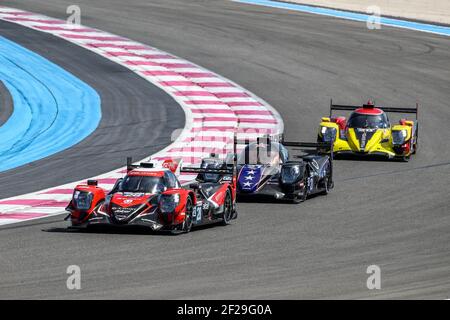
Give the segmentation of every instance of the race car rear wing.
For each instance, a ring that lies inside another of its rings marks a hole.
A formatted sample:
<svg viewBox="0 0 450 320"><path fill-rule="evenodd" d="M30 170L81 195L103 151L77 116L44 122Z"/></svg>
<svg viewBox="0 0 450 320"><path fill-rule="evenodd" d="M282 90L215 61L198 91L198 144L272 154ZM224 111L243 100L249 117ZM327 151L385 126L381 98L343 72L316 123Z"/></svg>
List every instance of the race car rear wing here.
<svg viewBox="0 0 450 320"><path fill-rule="evenodd" d="M269 142L277 142L281 144L286 147L297 147L303 149L316 149L318 154L325 153L330 153L331 160L333 160L333 143L317 142L302 142L284 141L284 134L279 134L275 135L266 135L256 138L257 143L265 143L270 153L271 143ZM250 143L250 139L245 139L239 140L235 135L234 148L236 154L237 150L237 144L243 144L247 145ZM245 154L245 163L248 163L249 154ZM257 148L257 153L259 150Z"/></svg>
<svg viewBox="0 0 450 320"><path fill-rule="evenodd" d="M239 139L238 140L237 135L235 135L234 140L234 153L237 153L237 145L241 144L244 145L248 145L252 142L255 142L259 144L262 143L266 143L275 141L277 142L280 141L275 138L277 137L281 137L281 135L263 135L254 139L248 139L250 138L243 139Z"/></svg>
<svg viewBox="0 0 450 320"><path fill-rule="evenodd" d="M233 164L232 168L222 169L201 168L191 167L184 167L180 169L180 172L183 173L206 174L212 174L227 175L231 175L232 177L231 182L234 188L236 188L236 184L237 170L236 166L233 162Z"/></svg>
<svg viewBox="0 0 450 320"><path fill-rule="evenodd" d="M237 145L240 144L247 146L252 142L254 142L259 143L257 144L263 143L267 145L268 152L270 152L271 146L270 142L281 142L283 136L282 134L274 135L262 135L258 137L255 139L248 139L250 138L243 139L239 139L237 138L237 134L235 134L234 137L234 153L237 161ZM249 163L249 154L245 152L245 163ZM255 150L258 152L257 156L259 159L259 147Z"/></svg>
<svg viewBox="0 0 450 320"><path fill-rule="evenodd" d="M282 141L282 145L286 147L297 147L303 149L301 150L310 149L316 149L317 153L320 154L329 152L330 154L330 158L332 161L334 156L333 151L333 144L331 143L319 142L298 142L286 141Z"/></svg>
<svg viewBox="0 0 450 320"><path fill-rule="evenodd" d="M293 147L306 148L315 148L319 149L322 148L327 148L331 147L331 143L319 142L298 142L284 141L281 143L285 146Z"/></svg>
<svg viewBox="0 0 450 320"><path fill-rule="evenodd" d="M236 184L237 170L237 153L236 144L234 144L234 148L232 156L232 162L230 167L230 163L227 162L227 159L225 159L226 168L224 169L201 168L195 167L183 167L180 169L180 173L186 173L203 174L207 173L211 174L230 175L234 176L233 177L233 181L234 187L236 187L235 182ZM213 153L210 155L214 158L217 156ZM236 133L234 136L234 141L236 141Z"/></svg>
<svg viewBox="0 0 450 320"><path fill-rule="evenodd" d="M211 169L205 168L187 167L183 167L185 168L181 168L181 173L191 173L202 174L206 173L215 174L233 174L233 169Z"/></svg>
<svg viewBox="0 0 450 320"><path fill-rule="evenodd" d="M129 172L135 169L140 168L153 168L168 169L174 173L174 174L179 175L179 170L181 166L182 160L183 159L169 158L165 159L162 161L145 162L141 162L138 164L134 164L133 161L132 157L127 157L126 169L128 173Z"/></svg>
<svg viewBox="0 0 450 320"><path fill-rule="evenodd" d="M385 107L376 107L386 112L393 113L406 113L415 114L416 116L416 121L418 118L418 113L419 105L417 102L415 108L407 108ZM366 108L374 108L374 105L353 106L351 105L341 105L333 104L332 98L330 101L330 118L332 117L333 111L334 110L352 111L361 108L361 107Z"/></svg>
<svg viewBox="0 0 450 320"><path fill-rule="evenodd" d="M316 149L317 154L324 154L328 152L329 152L330 165L331 177L333 177L333 173L332 175L334 164L333 162L334 158L334 150L333 152L334 147L332 142L328 143L324 142L299 142L283 141L282 144L286 147L297 147L303 149Z"/></svg>

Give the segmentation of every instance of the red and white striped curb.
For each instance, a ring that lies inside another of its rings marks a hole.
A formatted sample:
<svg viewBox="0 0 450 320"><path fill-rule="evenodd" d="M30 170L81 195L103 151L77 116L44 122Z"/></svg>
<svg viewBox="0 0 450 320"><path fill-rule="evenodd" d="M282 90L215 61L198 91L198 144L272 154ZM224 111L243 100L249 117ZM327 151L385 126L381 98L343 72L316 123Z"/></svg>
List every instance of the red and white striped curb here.
<svg viewBox="0 0 450 320"><path fill-rule="evenodd" d="M184 164L195 164L213 152L223 157L232 150L233 133L238 132L240 139L248 138L253 139L264 134L277 134L283 132L283 122L277 111L264 101L235 83L197 65L168 53L132 40L85 26L68 24L64 21L12 8L0 7L0 19L54 35L94 52L131 70L151 83L159 87L175 99L184 110L186 117L185 127L175 141L163 150L151 156L151 160L161 160L165 158L183 158ZM8 199L0 200L0 225L41 218L61 213L71 198L73 189L80 181ZM98 179L100 186L110 189L116 180L124 175L124 167L92 179ZM191 177L181 176L181 182L188 181Z"/></svg>

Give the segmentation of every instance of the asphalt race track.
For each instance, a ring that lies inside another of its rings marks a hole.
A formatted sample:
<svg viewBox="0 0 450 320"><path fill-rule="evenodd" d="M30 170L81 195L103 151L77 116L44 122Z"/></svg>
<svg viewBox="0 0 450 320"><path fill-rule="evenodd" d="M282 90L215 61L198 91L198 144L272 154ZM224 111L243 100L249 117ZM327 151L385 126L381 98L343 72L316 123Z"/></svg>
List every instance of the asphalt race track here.
<svg viewBox="0 0 450 320"><path fill-rule="evenodd" d="M2 125L8 120L12 113L13 109L13 105L12 98L9 92L3 83L3 82L0 81L0 126Z"/></svg>
<svg viewBox="0 0 450 320"><path fill-rule="evenodd" d="M137 299L160 298L185 299L422 298L450 299L449 211L450 145L450 42L446 37L388 27L369 31L363 23L274 9L239 4L223 0L130 0L126 2L115 0L78 0L82 10L82 23L154 46L199 64L236 82L272 104L283 116L288 139L315 140L320 117L326 115L330 98L339 103L360 103L372 97L381 105L411 106L420 101L420 150L409 163L373 161L335 161L335 189L326 197L316 197L298 205L270 203L239 203L239 217L232 226L205 228L179 237L130 233L117 234L68 232L61 216L0 228L0 298L78 298ZM59 184L118 168L129 151L138 158L168 145L171 128L181 127L184 120L182 110L158 89L109 61L55 38L1 22L0 34L44 56L87 82L101 95L103 116L101 128L74 148L28 166L0 174L0 196L5 197ZM55 0L3 1L4 5L62 18L72 1ZM66 267L73 264L80 265L82 272L82 290L69 291L66 287ZM382 290L366 289L366 267L374 264L381 267ZM150 100L156 107L147 109Z"/></svg>

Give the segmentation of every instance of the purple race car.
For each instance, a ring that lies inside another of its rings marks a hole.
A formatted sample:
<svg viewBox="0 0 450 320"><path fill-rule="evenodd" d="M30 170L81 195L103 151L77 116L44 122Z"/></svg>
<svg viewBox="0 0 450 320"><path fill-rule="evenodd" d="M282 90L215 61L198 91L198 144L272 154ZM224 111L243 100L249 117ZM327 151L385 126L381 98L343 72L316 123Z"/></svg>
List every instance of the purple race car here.
<svg viewBox="0 0 450 320"><path fill-rule="evenodd" d="M333 180L333 154L325 154L326 150L330 150L330 145L325 143L283 142L279 142L266 138L261 138L254 142L234 140L236 145L246 143L238 158L238 178L237 187L238 199L261 197L267 197L299 203L305 201L310 194L327 194L334 185ZM290 158L287 147L291 147L300 154Z"/></svg>

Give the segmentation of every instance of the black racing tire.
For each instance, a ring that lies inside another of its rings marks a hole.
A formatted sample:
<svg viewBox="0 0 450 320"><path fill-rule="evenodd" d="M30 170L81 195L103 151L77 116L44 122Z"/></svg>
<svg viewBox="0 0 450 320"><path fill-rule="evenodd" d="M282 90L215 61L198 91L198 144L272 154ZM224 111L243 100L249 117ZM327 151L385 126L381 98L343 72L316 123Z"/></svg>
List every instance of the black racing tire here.
<svg viewBox="0 0 450 320"><path fill-rule="evenodd" d="M292 203L297 204L298 204L307 200L309 187L308 184L308 173L306 169L304 169L303 176L303 180L304 190L303 194L296 196L293 197L292 202Z"/></svg>
<svg viewBox="0 0 450 320"><path fill-rule="evenodd" d="M291 200L293 204L298 204L305 201L306 197L305 199L302 194L301 196L299 195L295 195L292 200Z"/></svg>
<svg viewBox="0 0 450 320"><path fill-rule="evenodd" d="M183 223L183 231L184 233L188 233L191 231L193 223L193 211L194 209L191 197L188 197L186 204L185 215L185 220Z"/></svg>
<svg viewBox="0 0 450 320"><path fill-rule="evenodd" d="M222 215L222 225L229 225L233 217L233 203L231 194L230 190L227 190L225 197L224 204L224 209Z"/></svg>
<svg viewBox="0 0 450 320"><path fill-rule="evenodd" d="M328 195L329 191L329 180L328 176L323 179L324 189L321 193L323 195Z"/></svg>
<svg viewBox="0 0 450 320"><path fill-rule="evenodd" d="M304 183L305 187L304 188L304 192L302 196L300 198L300 202L305 202L307 200L308 196L309 185L308 184L308 179L305 179Z"/></svg>
<svg viewBox="0 0 450 320"><path fill-rule="evenodd" d="M321 193L322 195L326 195L329 194L330 190L332 186L332 181L330 164L328 164L329 168L328 169L327 175L323 178L324 189Z"/></svg>
<svg viewBox="0 0 450 320"><path fill-rule="evenodd" d="M185 219L182 223L172 230L172 234L177 235L183 233L188 233L191 231L193 223L193 218L192 220L193 212L193 205L191 197L188 197L187 200L185 208Z"/></svg>

